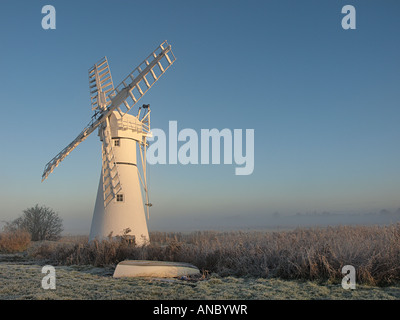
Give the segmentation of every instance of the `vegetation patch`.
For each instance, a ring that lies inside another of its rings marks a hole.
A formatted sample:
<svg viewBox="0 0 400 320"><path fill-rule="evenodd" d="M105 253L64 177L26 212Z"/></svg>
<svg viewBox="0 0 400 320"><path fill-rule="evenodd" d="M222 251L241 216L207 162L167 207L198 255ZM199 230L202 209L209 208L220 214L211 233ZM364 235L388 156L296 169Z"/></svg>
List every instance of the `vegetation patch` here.
<svg viewBox="0 0 400 320"><path fill-rule="evenodd" d="M35 247L29 254L34 258L47 259L52 265L91 265L97 267L114 267L118 262L129 259L134 260L153 260L186 262L196 266L205 274L217 274L222 277L275 278L293 280L303 280L336 284L341 283L343 276L341 272L343 266L350 265L355 267L357 284L385 286L398 283L400 279L400 224L385 226L344 226L321 228L301 228L289 231L263 232L245 232L237 231L225 232L203 231L188 233L169 233L151 232L151 242L148 246L139 247L124 238L87 242L87 238L76 243L67 241L49 242Z"/></svg>

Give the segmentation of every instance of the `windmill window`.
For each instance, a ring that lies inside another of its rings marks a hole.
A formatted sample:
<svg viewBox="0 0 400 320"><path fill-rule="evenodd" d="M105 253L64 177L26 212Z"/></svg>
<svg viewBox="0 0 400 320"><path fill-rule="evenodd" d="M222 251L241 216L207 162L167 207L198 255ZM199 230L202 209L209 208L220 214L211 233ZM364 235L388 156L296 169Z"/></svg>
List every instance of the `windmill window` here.
<svg viewBox="0 0 400 320"><path fill-rule="evenodd" d="M114 146L120 146L120 139L116 139L115 141L114 139Z"/></svg>
<svg viewBox="0 0 400 320"><path fill-rule="evenodd" d="M124 201L124 197L123 194L117 194L117 196L116 201L119 202L123 202Z"/></svg>

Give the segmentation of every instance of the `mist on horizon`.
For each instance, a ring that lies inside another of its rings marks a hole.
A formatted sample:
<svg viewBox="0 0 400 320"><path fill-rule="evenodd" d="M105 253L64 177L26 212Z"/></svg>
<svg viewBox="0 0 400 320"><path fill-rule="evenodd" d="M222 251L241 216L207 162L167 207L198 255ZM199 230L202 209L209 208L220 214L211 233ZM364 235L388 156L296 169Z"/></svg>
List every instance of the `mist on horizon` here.
<svg viewBox="0 0 400 320"><path fill-rule="evenodd" d="M346 225L361 225L365 226L380 225L387 225L400 223L400 208L393 210L382 209L374 212L358 213L332 213L327 211L317 212L316 211L303 213L299 212L294 214L284 214L277 211L269 214L223 214L214 217L208 214L200 215L177 216L171 215L152 217L148 221L149 232L187 232L213 230L214 231L276 231L301 227L307 228ZM86 219L64 217L64 235L88 235L90 230L91 217Z"/></svg>

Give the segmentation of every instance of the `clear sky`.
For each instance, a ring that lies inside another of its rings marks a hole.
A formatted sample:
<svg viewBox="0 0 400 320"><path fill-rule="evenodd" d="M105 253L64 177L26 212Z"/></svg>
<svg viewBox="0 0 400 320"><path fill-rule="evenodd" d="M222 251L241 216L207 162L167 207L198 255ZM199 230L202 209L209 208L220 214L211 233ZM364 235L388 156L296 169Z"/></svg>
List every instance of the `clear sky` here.
<svg viewBox="0 0 400 320"><path fill-rule="evenodd" d="M337 213L372 212L382 209L395 210L400 207L400 89L400 3L396 1L347 0L257 1L182 1L178 0L150 1L68 1L64 0L34 1L9 0L0 2L0 86L2 110L0 172L0 220L9 221L19 216L23 210L38 203L53 208L63 218L67 233L89 233L101 166L101 145L96 133L80 144L42 184L41 177L44 165L76 137L91 118L87 73L89 68L104 55L108 57L115 86L165 39L171 44L177 61L139 103L151 103L153 128L167 129L169 121L177 120L179 129L255 129L255 166L252 176L234 175L236 165L150 165L150 197L153 204L149 226L150 230L177 229L184 225L192 228L215 227L237 221L246 225L262 225L264 217L276 212L287 214L321 211ZM46 3L56 7L56 30L43 30L41 9ZM356 8L356 30L344 30L341 25L343 6L349 4Z"/></svg>

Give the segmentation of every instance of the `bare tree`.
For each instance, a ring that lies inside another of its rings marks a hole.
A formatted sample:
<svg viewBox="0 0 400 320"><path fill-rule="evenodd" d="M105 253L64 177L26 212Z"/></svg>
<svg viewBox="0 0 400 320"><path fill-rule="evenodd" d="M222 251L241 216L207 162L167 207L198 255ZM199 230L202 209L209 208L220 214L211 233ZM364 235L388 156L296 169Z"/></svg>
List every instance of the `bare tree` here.
<svg viewBox="0 0 400 320"><path fill-rule="evenodd" d="M32 241L47 240L57 240L61 237L61 233L63 230L62 224L62 220L54 210L45 206L40 207L37 203L35 206L27 209L23 211L23 215L5 226L5 229L11 231L21 230L25 230L29 232L31 236Z"/></svg>

